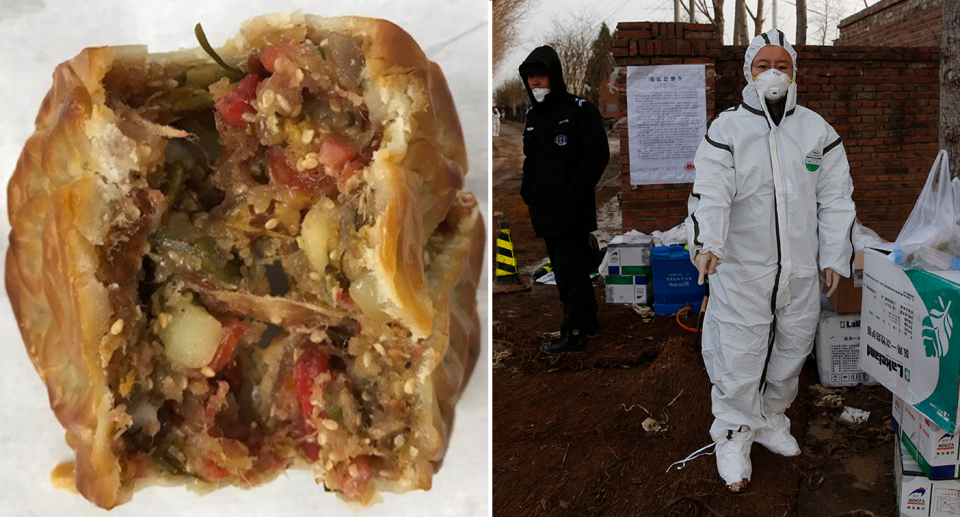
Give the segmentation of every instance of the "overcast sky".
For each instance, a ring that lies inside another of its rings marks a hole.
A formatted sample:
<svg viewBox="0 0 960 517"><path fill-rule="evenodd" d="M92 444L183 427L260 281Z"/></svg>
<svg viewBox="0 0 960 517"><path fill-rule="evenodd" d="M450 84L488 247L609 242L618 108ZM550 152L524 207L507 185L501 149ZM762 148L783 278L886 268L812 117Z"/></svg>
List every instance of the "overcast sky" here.
<svg viewBox="0 0 960 517"><path fill-rule="evenodd" d="M524 33L528 35L506 58L499 73L494 79L495 86L516 73L519 65L530 51L539 45L543 35L550 32L556 20L562 20L571 16L582 14L594 21L598 30L604 20L613 31L618 23L628 21L674 21L674 2L669 0L540 0L538 9L529 15L524 26ZM819 44L820 38L815 29L816 12L840 11L839 20L864 9L866 5L872 5L879 0L807 0L808 16L808 44ZM796 35L795 4L782 0L778 0L778 26L793 43ZM724 10L726 35L723 42L730 45L732 38L735 2L726 0ZM773 28L772 15L772 0L764 0L764 31ZM827 38L827 44L831 44L836 35L835 22L833 32ZM747 5L752 9L756 9L756 0L747 0ZM748 19L748 30L753 33L753 21ZM698 18L699 23L708 23L701 14ZM681 0L686 4L690 0Z"/></svg>

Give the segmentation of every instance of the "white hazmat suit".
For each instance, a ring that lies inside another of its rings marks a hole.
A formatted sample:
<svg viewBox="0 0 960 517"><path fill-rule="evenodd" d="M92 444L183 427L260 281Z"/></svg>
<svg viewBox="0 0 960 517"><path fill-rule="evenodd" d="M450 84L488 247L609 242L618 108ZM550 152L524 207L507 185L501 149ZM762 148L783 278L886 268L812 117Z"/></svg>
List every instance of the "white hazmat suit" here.
<svg viewBox="0 0 960 517"><path fill-rule="evenodd" d="M776 28L753 39L745 54L744 73L748 83L742 93L743 103L719 114L710 126L695 158L696 178L688 204L688 240L693 261L698 253L712 252L719 260L716 273L710 277L710 298L703 323L702 352L712 386L712 409L715 419L710 432L717 446L718 471L732 490L743 490L751 477L750 448L754 440L780 454L793 455L800 453L790 431L790 422L783 413L797 395L799 374L806 356L811 352L819 314L819 273L829 268L849 279L854 256L850 233L856 218L849 167L840 137L821 116L797 104L796 80L789 84L781 121L776 124L751 72L752 61L762 47L772 45L784 46L793 60L796 79L796 52Z"/></svg>

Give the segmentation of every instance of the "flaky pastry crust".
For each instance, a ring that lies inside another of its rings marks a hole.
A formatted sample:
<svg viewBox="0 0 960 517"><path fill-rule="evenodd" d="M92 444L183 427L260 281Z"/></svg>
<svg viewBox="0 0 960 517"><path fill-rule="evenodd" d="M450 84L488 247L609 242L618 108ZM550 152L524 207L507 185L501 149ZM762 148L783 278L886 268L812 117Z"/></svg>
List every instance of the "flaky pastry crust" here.
<svg viewBox="0 0 960 517"><path fill-rule="evenodd" d="M135 218L125 200L131 178L156 166L161 157L150 154L143 142L119 131L120 115L107 107L104 78L114 67L141 66L143 62L203 62L209 59L198 49L150 56L143 47L89 48L55 69L52 86L37 115L34 134L27 141L8 187L8 208L12 229L6 263L6 285L29 357L48 388L50 406L65 429L67 442L76 452L75 481L80 494L101 507L110 508L129 499L134 489L151 479L130 480L117 452L122 448L116 396L107 385L106 367L114 351L128 344L110 333L110 325L119 310L111 300L119 299L97 275L105 260L107 235ZM302 24L350 35L363 40L370 110L384 123L384 140L361 177L372 188L379 217L366 233L366 264L372 269L383 309L422 345L425 359L420 379L422 452L431 469L418 469L414 482L380 488L399 490L430 487L430 475L442 460L452 423L454 406L479 354L479 335L476 300L485 236L476 201L462 190L467 161L459 119L443 75L407 33L388 21L362 18L322 18L309 15L269 15L247 21L239 35L217 50L226 60L236 60L280 32ZM158 126L150 138L180 138L176 129ZM160 199L150 205L163 208Z"/></svg>

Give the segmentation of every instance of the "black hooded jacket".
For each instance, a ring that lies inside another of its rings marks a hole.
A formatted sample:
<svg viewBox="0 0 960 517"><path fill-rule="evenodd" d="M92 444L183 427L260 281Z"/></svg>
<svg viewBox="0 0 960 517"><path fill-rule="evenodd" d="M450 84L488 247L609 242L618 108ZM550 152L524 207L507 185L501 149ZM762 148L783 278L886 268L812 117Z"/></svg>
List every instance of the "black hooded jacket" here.
<svg viewBox="0 0 960 517"><path fill-rule="evenodd" d="M518 69L533 104L526 114L526 127L523 137L524 162L521 195L529 209L533 227L538 237L546 237L588 232L597 230L595 188L609 160L609 147L600 111L586 100L567 92L558 55L550 46L544 46L534 49ZM549 76L551 90L542 103L537 103L526 79L527 74L538 71Z"/></svg>

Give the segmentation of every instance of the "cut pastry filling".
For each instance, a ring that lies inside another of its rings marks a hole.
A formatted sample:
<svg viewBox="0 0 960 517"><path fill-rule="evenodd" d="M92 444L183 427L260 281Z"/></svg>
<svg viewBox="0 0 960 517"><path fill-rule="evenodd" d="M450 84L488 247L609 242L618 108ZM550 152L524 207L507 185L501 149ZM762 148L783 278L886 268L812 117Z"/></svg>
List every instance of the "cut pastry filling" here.
<svg viewBox="0 0 960 517"><path fill-rule="evenodd" d="M118 115L120 130L140 145L138 154L162 156L126 197L131 221L109 235L99 277L109 286L117 316L108 338L124 343L109 357L109 381L116 398L118 427L125 449L118 452L128 482L156 471L213 482L249 486L269 480L291 464L313 463L326 486L350 499L365 501L373 494L373 477L395 481L420 477L431 463L418 455L416 426L419 354L409 332L384 316L363 260L362 236L376 219L361 173L380 145L383 128L365 106L364 59L360 39L302 28L303 34L275 34L258 43L241 78L213 64L184 69L155 63L113 70L105 80L109 107ZM163 125L189 133L187 138L159 138L151 133Z"/></svg>

